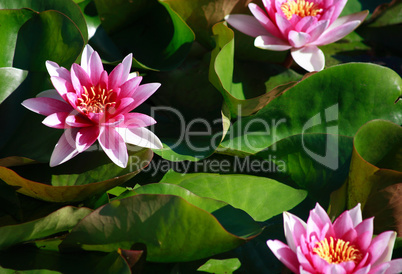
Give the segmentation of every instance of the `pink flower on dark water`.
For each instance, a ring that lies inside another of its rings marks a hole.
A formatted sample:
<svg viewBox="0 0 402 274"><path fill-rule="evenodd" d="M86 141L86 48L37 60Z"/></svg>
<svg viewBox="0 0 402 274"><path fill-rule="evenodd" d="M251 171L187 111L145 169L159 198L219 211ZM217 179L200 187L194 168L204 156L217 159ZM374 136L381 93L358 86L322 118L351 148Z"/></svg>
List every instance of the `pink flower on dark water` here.
<svg viewBox="0 0 402 274"><path fill-rule="evenodd" d="M242 32L250 36L255 37L254 45L259 48L276 51L280 51L291 50L291 55L295 62L307 71L319 71L323 69L325 65L325 58L323 53L317 46L327 45L336 41L344 37L358 27L364 20L368 13L368 10L338 18L348 0L262 0L265 8L265 10L253 3L249 3L249 8L254 16L240 14L228 15L225 19L232 26Z"/></svg>
<svg viewBox="0 0 402 274"><path fill-rule="evenodd" d="M373 218L362 220L362 214L359 204L354 208L343 213L332 223L324 209L318 203L315 208L311 210L307 223L292 214L284 212L284 229L287 242L287 245L277 240L268 240L267 243L270 249L281 262L294 273L319 273L344 274L348 273L363 274L396 274L402 272L402 259L391 260L392 252L397 232L389 231L384 232L373 238Z"/></svg>
<svg viewBox="0 0 402 274"><path fill-rule="evenodd" d="M159 87L159 83L140 84L142 77L130 73L132 61L132 54L128 55L109 75L103 68L103 64L97 52L87 45L82 52L81 65L73 64L70 71L49 60L45 63L55 89L42 92L35 98L25 100L22 104L32 111L47 116L42 122L47 126L65 130L55 147L50 160L50 166L55 166L64 163L90 147L97 139L102 148L111 160L120 167L126 167L128 159L126 143L148 148L162 149L161 141L150 131L144 127L157 123L153 118L144 114L132 112L131 111L148 99Z"/></svg>

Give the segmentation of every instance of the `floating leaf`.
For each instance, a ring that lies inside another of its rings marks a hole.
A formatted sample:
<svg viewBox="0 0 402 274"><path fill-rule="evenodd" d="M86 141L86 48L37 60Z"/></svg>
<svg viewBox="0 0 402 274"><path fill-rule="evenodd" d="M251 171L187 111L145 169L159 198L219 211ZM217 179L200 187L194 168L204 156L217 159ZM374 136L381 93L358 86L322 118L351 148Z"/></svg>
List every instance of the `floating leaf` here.
<svg viewBox="0 0 402 274"><path fill-rule="evenodd" d="M246 100L244 82L235 83L234 78L234 34L232 30L227 27L224 23L218 23L213 28L216 41L216 47L212 53L209 74L209 78L211 82L222 94L231 112L232 113L241 116L247 116L259 110L271 101L296 84L296 82L287 83L290 81L298 80L302 77L294 73L287 74L289 78L283 85L277 87L265 93L265 85L269 85L264 83L259 93L264 93L263 94L251 99ZM248 71L255 70L255 73L260 73L259 69L249 65ZM263 77L270 77L268 73ZM251 83L255 82L255 79L251 79ZM257 67L262 65L253 65ZM256 90L255 88L251 88L251 90ZM239 82L238 78L235 82Z"/></svg>
<svg viewBox="0 0 402 274"><path fill-rule="evenodd" d="M70 0L37 0L33 1L27 0L20 0L16 1L10 0L2 0L0 3L0 9L22 9L27 8L37 12L42 12L48 10L55 10L63 14L73 21L76 26L78 27L85 42L85 44L88 40L88 34L85 20L77 4Z"/></svg>
<svg viewBox="0 0 402 274"><path fill-rule="evenodd" d="M238 119L230 129L221 145L223 153L231 154L242 153L252 154L268 147L278 141L291 135L311 133L338 134L352 137L363 124L375 118L386 119L396 123L402 123L402 101L396 102L401 95L402 79L398 74L387 68L372 64L356 63L349 63L328 68L310 76L293 87L267 105L253 116Z"/></svg>
<svg viewBox="0 0 402 274"><path fill-rule="evenodd" d="M103 151L87 152L77 156L68 162L55 168L51 168L46 164L29 165L12 169L4 167L0 167L0 178L9 185L18 187L17 192L42 200L53 202L64 202L81 201L112 188L125 182L130 179L138 173L147 165L151 159L153 154L150 149L144 149L138 152L130 154L131 160L127 168L124 169L117 166L113 163L104 155ZM13 170L17 170L25 176L36 177L37 181L24 178ZM85 162L86 166L81 165Z"/></svg>
<svg viewBox="0 0 402 274"><path fill-rule="evenodd" d="M128 249L135 243L142 243L146 245L148 254L146 260L159 262L188 261L203 258L230 250L241 244L261 232L255 229L251 235L249 230L246 235L242 235L243 231L239 231L240 235L228 233L212 214L189 203L179 196L168 195L140 194L120 200L116 200L96 210L75 227L59 247L64 250L75 250L79 248L86 250L111 251L119 248Z"/></svg>
<svg viewBox="0 0 402 274"><path fill-rule="evenodd" d="M322 204L327 203L330 193L341 186L347 178L349 170L350 161L352 153L353 142L353 138L340 135L320 134L307 134L301 135L297 134L283 139L255 155L256 157L261 158L266 161L271 161L277 166L271 170L281 173L281 177L285 177L290 185L296 183L299 187L308 191L310 196Z"/></svg>
<svg viewBox="0 0 402 274"><path fill-rule="evenodd" d="M378 120L373 120L364 125L357 133L354 139L354 147L348 182L348 192L347 207L351 208L358 203L361 203L364 215L368 217L377 216L374 220L375 226L375 232L379 233L385 230L396 230L402 234L402 221L400 218L400 213L402 209L400 186L402 181L402 150L401 146L402 140L402 128L399 126L388 121Z"/></svg>
<svg viewBox="0 0 402 274"><path fill-rule="evenodd" d="M160 3L155 0L149 1L135 1L121 0L112 2L103 0L96 0L95 3L104 28L118 48L123 52L132 52L134 57L133 66L141 69L162 70L170 70L177 67L184 59L188 53L195 38L193 32L181 18L166 3Z"/></svg>
<svg viewBox="0 0 402 274"><path fill-rule="evenodd" d="M231 258L227 259L223 259L221 260L215 259L211 259L197 269L198 271L202 271L208 273L232 273L238 269L241 265L241 262L236 258Z"/></svg>
<svg viewBox="0 0 402 274"><path fill-rule="evenodd" d="M0 86L3 87L0 92L0 104L22 83L25 79L27 75L27 71L22 70L14 68L6 67L1 67L0 70Z"/></svg>
<svg viewBox="0 0 402 274"><path fill-rule="evenodd" d="M26 22L20 29L15 48L15 53L13 63L14 67L20 68L32 71L46 71L45 62L49 60L53 61L64 67L69 67L78 57L77 53L83 48L85 41L80 31L71 20L60 12L49 10L38 14L34 13L31 19ZM35 54L30 53L35 52Z"/></svg>
<svg viewBox="0 0 402 274"><path fill-rule="evenodd" d="M246 175L227 175L200 173L196 174L182 174L170 172L160 182L177 184L182 187L189 190L199 196L206 197L226 202L236 208L242 209L257 221L264 221L287 210L289 210L304 200L307 194L305 191L295 189L271 179L261 177ZM269 164L267 162L259 164Z"/></svg>
<svg viewBox="0 0 402 274"><path fill-rule="evenodd" d="M242 13L247 11L247 4L252 0L217 0L213 1L195 0L191 1L181 0L161 0L159 1L167 4L181 16L189 25L195 33L198 41L199 41L207 47L213 44L211 37L212 34L211 29L214 24L223 20L225 16L231 13Z"/></svg>
<svg viewBox="0 0 402 274"><path fill-rule="evenodd" d="M76 208L69 206L67 206L43 218L29 222L20 224L0 227L0 232L2 236L0 240L0 250L3 250L15 244L50 236L57 233L67 231L71 229L83 218L89 214L93 210L86 208Z"/></svg>

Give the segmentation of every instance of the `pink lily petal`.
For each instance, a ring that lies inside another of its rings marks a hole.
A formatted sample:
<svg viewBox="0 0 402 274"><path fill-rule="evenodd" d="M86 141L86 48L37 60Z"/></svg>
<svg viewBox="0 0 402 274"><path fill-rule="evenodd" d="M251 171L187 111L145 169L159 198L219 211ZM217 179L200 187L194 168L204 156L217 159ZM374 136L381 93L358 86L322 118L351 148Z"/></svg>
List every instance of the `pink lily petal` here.
<svg viewBox="0 0 402 274"><path fill-rule="evenodd" d="M266 30L273 35L279 38L284 38L282 34L272 21L269 18L265 12L257 5L251 2L248 6L251 12L261 25L263 25Z"/></svg>
<svg viewBox="0 0 402 274"><path fill-rule="evenodd" d="M318 20L314 17L310 16L307 16L303 18L295 25L294 30L298 32L307 32L307 29L311 26L315 24L315 22L313 22Z"/></svg>
<svg viewBox="0 0 402 274"><path fill-rule="evenodd" d="M120 100L120 103L119 101L117 106L116 104L116 109L113 113L124 114L132 110L133 110L132 106L135 101L133 98L131 98L125 97Z"/></svg>
<svg viewBox="0 0 402 274"><path fill-rule="evenodd" d="M334 6L333 4L334 10L334 11L332 15L331 22L331 23L335 21L338 18L347 2L347 0L337 0L337 2Z"/></svg>
<svg viewBox="0 0 402 274"><path fill-rule="evenodd" d="M88 127L93 126L93 123L87 117L82 115L78 113L74 114L70 114L69 116L67 116L65 121L67 125L71 126L72 127Z"/></svg>
<svg viewBox="0 0 402 274"><path fill-rule="evenodd" d="M71 77L73 86L76 92L80 97L84 88L81 87L85 86L88 90L92 85L91 81L87 73L82 67L75 63L72 65L71 72Z"/></svg>
<svg viewBox="0 0 402 274"><path fill-rule="evenodd" d="M106 121L105 117L105 113L88 113L86 116L91 120L93 124L97 125L101 125L105 123Z"/></svg>
<svg viewBox="0 0 402 274"><path fill-rule="evenodd" d="M57 112L69 112L73 110L73 108L68 104L59 100L51 98L43 97L40 97L36 98L31 98L26 100L22 102L22 105L28 109L36 113L47 116Z"/></svg>
<svg viewBox="0 0 402 274"><path fill-rule="evenodd" d="M266 35L267 31L260 23L255 17L249 15L239 14L235 14L231 15L226 15L225 19L231 26L243 33L250 36L255 37L262 35Z"/></svg>
<svg viewBox="0 0 402 274"><path fill-rule="evenodd" d="M277 258L287 267L292 271L295 273L298 273L299 263L297 259L296 255L288 246L281 242L277 240L268 240L267 243L268 246Z"/></svg>
<svg viewBox="0 0 402 274"><path fill-rule="evenodd" d="M124 69L122 62L115 67L109 75L108 83L109 85L109 89L114 89L119 87L122 82L121 81L122 76Z"/></svg>
<svg viewBox="0 0 402 274"><path fill-rule="evenodd" d="M325 65L325 57L323 53L320 49L315 46L308 46L298 49L293 49L291 50L291 54L295 62L304 69L310 72L315 71L319 71L323 69Z"/></svg>
<svg viewBox="0 0 402 274"><path fill-rule="evenodd" d="M391 266L387 263L383 263L375 267L368 272L370 274L383 274L387 273L392 274L396 274L400 272L388 272L388 270L390 267Z"/></svg>
<svg viewBox="0 0 402 274"><path fill-rule="evenodd" d="M276 18L276 22L278 27L280 31L283 35L284 37L288 37L288 34L290 30L291 30L293 26L289 20L288 20L284 17L278 13L275 14Z"/></svg>
<svg viewBox="0 0 402 274"><path fill-rule="evenodd" d="M315 254L309 254L310 256L310 260L313 266L313 269L325 269L327 267L328 263L328 262L323 259L319 256ZM307 264L305 263L302 265L307 266ZM299 256L298 257L299 259Z"/></svg>
<svg viewBox="0 0 402 274"><path fill-rule="evenodd" d="M127 166L128 157L127 148L125 143L122 137L116 131L113 127L103 127L100 132L98 140L102 148L111 160L117 165L123 168Z"/></svg>
<svg viewBox="0 0 402 274"><path fill-rule="evenodd" d="M371 232L373 235L374 217L373 217L362 220L361 222L356 225L355 229L358 235L358 236L362 234L367 232ZM353 215L351 214L350 214L351 216ZM353 220L353 217L352 218Z"/></svg>
<svg viewBox="0 0 402 274"><path fill-rule="evenodd" d="M262 0L264 6L268 13L268 16L272 19L270 20L275 20L275 2L277 1L273 0Z"/></svg>
<svg viewBox="0 0 402 274"><path fill-rule="evenodd" d="M124 58L122 62L123 66L123 68L121 76L121 82L124 82L128 80L128 77L131 69L132 63L132 53L130 53Z"/></svg>
<svg viewBox="0 0 402 274"><path fill-rule="evenodd" d="M92 47L91 46L87 44L84 48L81 57L81 67L87 72L89 71L90 65L90 60L91 56L94 51Z"/></svg>
<svg viewBox="0 0 402 274"><path fill-rule="evenodd" d="M108 90L108 75L106 71L102 71L101 76L100 74L99 84L99 88L102 89Z"/></svg>
<svg viewBox="0 0 402 274"><path fill-rule="evenodd" d="M58 90L52 89L47 90L43 91L36 95L37 99L39 97L45 97L55 99L61 101L65 103L65 101L57 91Z"/></svg>
<svg viewBox="0 0 402 274"><path fill-rule="evenodd" d="M346 261L348 262L344 262L340 263L340 264L346 272L347 273L353 273L354 268L355 270L356 264L354 261Z"/></svg>
<svg viewBox="0 0 402 274"><path fill-rule="evenodd" d="M68 81L72 81L71 80L70 72L66 69L64 67L60 67L57 63L50 61L46 61L45 64L48 72L50 76L60 77Z"/></svg>
<svg viewBox="0 0 402 274"><path fill-rule="evenodd" d="M292 46L290 45L286 42L276 37L272 36L262 35L263 36L258 36L254 41L254 46L262 49L266 49L276 51L285 51L291 49Z"/></svg>
<svg viewBox="0 0 402 274"><path fill-rule="evenodd" d="M359 248L360 251L364 253L368 251L367 250L369 247L370 246L373 234L372 231L367 231L367 232L360 234L357 235L355 239L355 243Z"/></svg>
<svg viewBox="0 0 402 274"><path fill-rule="evenodd" d="M88 74L91 80L93 86L97 86L99 82L101 75L102 72L104 71L102 62L100 57L98 53L97 52L93 52L90 58L89 63L89 69Z"/></svg>
<svg viewBox="0 0 402 274"><path fill-rule="evenodd" d="M356 269L360 269L359 270L363 269L362 272L363 273L368 273L371 268L371 265L368 263L367 263L369 259L370 254L369 253L365 253L364 257L362 259L356 267ZM360 273L360 271L355 272L358 273Z"/></svg>
<svg viewBox="0 0 402 274"><path fill-rule="evenodd" d="M132 97L135 91L140 84L142 80L142 77L140 76L131 79L127 81L120 87L121 91L120 90L119 98L130 97Z"/></svg>
<svg viewBox="0 0 402 274"><path fill-rule="evenodd" d="M314 43L314 45L325 45L336 41L342 38L351 32L359 26L364 20L368 13L368 11L364 11L357 13L353 14L339 18L332 23L326 30Z"/></svg>
<svg viewBox="0 0 402 274"><path fill-rule="evenodd" d="M114 118L107 118L105 122L101 123L101 126L120 126L121 123L124 122L125 116L123 114L119 114L115 116L112 117Z"/></svg>
<svg viewBox="0 0 402 274"><path fill-rule="evenodd" d="M382 233L373 239L368 251L371 255L372 256L371 261L372 266L374 267L384 262L391 260L392 252L396 237L396 232L392 231L387 231Z"/></svg>
<svg viewBox="0 0 402 274"><path fill-rule="evenodd" d="M61 77L54 76L50 78L53 85L57 91L64 100L66 100L66 94L70 92L76 93L75 92L75 90L72 84L71 85L71 81L67 80L66 79Z"/></svg>
<svg viewBox="0 0 402 274"><path fill-rule="evenodd" d="M87 149L98 139L99 135L99 127L95 126L91 126L93 127L86 127L80 128L76 136L76 148L79 153L83 152Z"/></svg>
<svg viewBox="0 0 402 274"><path fill-rule="evenodd" d="M68 100L66 100L73 108L77 109L77 95L74 93L70 92L66 94L66 99Z"/></svg>
<svg viewBox="0 0 402 274"><path fill-rule="evenodd" d="M380 265L371 271L370 270L370 274L373 273L381 273L380 270L380 268L385 268L385 270L384 274L389 274L402 273L402 259L395 259L393 260Z"/></svg>
<svg viewBox="0 0 402 274"><path fill-rule="evenodd" d="M356 206L348 211L350 216L353 222L353 226L355 227L360 224L363 220L362 218L361 205L359 202Z"/></svg>
<svg viewBox="0 0 402 274"><path fill-rule="evenodd" d="M45 125L49 127L62 129L66 127L65 123L66 117L70 114L66 112L56 112L58 113L54 113L46 117L42 122Z"/></svg>
<svg viewBox="0 0 402 274"><path fill-rule="evenodd" d="M324 269L324 274L345 274L347 273L345 269L339 264L328 264Z"/></svg>
<svg viewBox="0 0 402 274"><path fill-rule="evenodd" d="M132 98L134 99L134 103L130 107L132 111L134 109L141 104L151 96L161 85L160 83L149 83L141 85L140 85L136 90Z"/></svg>
<svg viewBox="0 0 402 274"><path fill-rule="evenodd" d="M340 238L343 239L343 236L349 231L355 228L354 227L353 221L348 211L345 211L334 221L333 226L334 230L336 234L336 238Z"/></svg>
<svg viewBox="0 0 402 274"><path fill-rule="evenodd" d="M146 127L152 125L156 123L155 119L147 115L140 113L126 113L124 116L124 127L130 128L131 127Z"/></svg>
<svg viewBox="0 0 402 274"><path fill-rule="evenodd" d="M149 130L145 128L129 128L115 127L116 130L120 135L123 138L124 142L146 148L161 149L163 148L163 145L159 139L154 133Z"/></svg>
<svg viewBox="0 0 402 274"><path fill-rule="evenodd" d="M355 274L368 274L370 272L371 266L372 265L370 265L363 267L358 269L358 270L353 273Z"/></svg>
<svg viewBox="0 0 402 274"><path fill-rule="evenodd" d="M310 254L302 252L302 250L300 246L298 246L297 249L297 256L298 262L299 262L302 269L308 273L314 273L315 269L314 270L314 265L312 265L312 263L314 264L314 260L308 259L307 260L306 254L307 256ZM320 258L319 258L319 259L323 260Z"/></svg>
<svg viewBox="0 0 402 274"><path fill-rule="evenodd" d="M343 231L340 233L344 232L343 236L342 237L343 240L351 242L355 244L357 244L356 241L358 239L356 239L358 235L355 229L351 228L353 229L349 229L347 232ZM338 238L337 233L335 237ZM335 228L334 229L335 231Z"/></svg>
<svg viewBox="0 0 402 274"><path fill-rule="evenodd" d="M298 48L302 47L309 42L310 38L310 35L306 33L301 32L297 32L292 30L289 32L289 36L288 38L290 45L295 48Z"/></svg>
<svg viewBox="0 0 402 274"><path fill-rule="evenodd" d="M335 9L335 8L336 7L332 6L327 9L325 9L321 15L320 20L325 20L330 22L330 24L334 22L334 20L336 20L337 19L333 17Z"/></svg>
<svg viewBox="0 0 402 274"><path fill-rule="evenodd" d="M61 164L69 160L79 154L75 146L75 141L78 130L77 128L70 128L66 129L56 145L51 156L50 162L50 166L53 167Z"/></svg>
<svg viewBox="0 0 402 274"><path fill-rule="evenodd" d="M310 211L310 213L309 217L307 221L307 235L309 235L314 232L322 233L325 234L325 235L317 235L321 238L317 240L322 240L321 237L325 237L329 228L330 226L332 229L332 223L327 214L325 210L317 203L314 209ZM333 233L332 233L327 236L334 236Z"/></svg>
<svg viewBox="0 0 402 274"><path fill-rule="evenodd" d="M290 249L296 252L296 248L300 245L301 235L305 234L306 232L306 223L298 217L290 213L286 212L283 213L284 228L285 236Z"/></svg>
<svg viewBox="0 0 402 274"><path fill-rule="evenodd" d="M321 20L314 24L309 27L306 32L310 34L311 38L310 37L310 41L314 41L320 37L320 36L327 28L329 24L329 21L327 20Z"/></svg>

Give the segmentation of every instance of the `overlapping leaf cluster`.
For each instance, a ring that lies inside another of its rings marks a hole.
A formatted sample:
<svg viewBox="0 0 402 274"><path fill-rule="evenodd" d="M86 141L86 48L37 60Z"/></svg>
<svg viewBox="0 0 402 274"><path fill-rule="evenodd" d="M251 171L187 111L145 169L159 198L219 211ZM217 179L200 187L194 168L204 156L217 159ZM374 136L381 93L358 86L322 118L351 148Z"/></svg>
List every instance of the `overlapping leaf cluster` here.
<svg viewBox="0 0 402 274"><path fill-rule="evenodd" d="M248 13L247 5L251 0L74 0L0 0L0 126L0 271L5 272L39 270L46 273L128 273L132 272L156 273L219 272L278 273L282 267L265 245L267 239L283 239L281 212L290 211L304 219L317 201L327 208L333 217L360 201L365 217L376 216L375 231L394 230L402 234L400 185L402 181L402 94L401 63L402 1L349 0L342 14L370 9L369 19L354 32L338 42L322 48L326 56L326 70L308 75L294 64L288 68L287 52L264 51L253 47L253 39L227 27L223 19L229 13ZM68 68L79 59L83 46L88 43L98 52L109 72L128 53L133 52L133 70L138 70L146 82L161 82L162 86L141 111L153 114L158 123L154 129L164 144L164 150L140 150L131 146L129 155L136 160L123 169L116 166L100 151L95 148L56 168L48 167L50 155L62 132L42 125L40 116L25 110L21 105L22 101L52 87L44 64L48 59ZM310 155L335 156L331 167ZM258 171L244 168L252 163L266 163L268 170ZM336 116L328 119L327 109L336 110ZM225 169L218 170L214 164L225 164ZM395 256L402 256L398 243ZM205 127L206 123L213 126L209 132ZM268 124L275 133L266 131ZM177 112L165 111L173 107Z"/></svg>

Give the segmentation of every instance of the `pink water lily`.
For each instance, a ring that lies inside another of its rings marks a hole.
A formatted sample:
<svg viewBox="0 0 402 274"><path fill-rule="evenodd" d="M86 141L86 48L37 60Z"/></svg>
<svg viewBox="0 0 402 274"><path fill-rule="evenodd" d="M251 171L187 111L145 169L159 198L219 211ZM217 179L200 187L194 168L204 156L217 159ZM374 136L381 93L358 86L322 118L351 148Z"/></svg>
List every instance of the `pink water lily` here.
<svg viewBox="0 0 402 274"><path fill-rule="evenodd" d="M140 84L142 77L130 72L132 61L132 54L130 54L108 74L104 69L99 54L88 45L82 50L81 65L73 64L70 71L51 61L45 63L55 90L48 90L41 93L35 98L25 100L22 104L32 111L47 116L43 121L46 126L65 130L63 134L56 145L50 160L50 166L60 165L86 150L98 140L99 144L111 160L120 167L127 167L128 156L126 143L148 148L161 149L162 145L157 136L145 127L157 123L152 117L131 111L148 99L159 87L159 83Z"/></svg>
<svg viewBox="0 0 402 274"><path fill-rule="evenodd" d="M254 45L259 48L276 51L280 51L291 50L291 55L295 62L307 71L319 71L323 69L325 65L325 58L323 52L316 46L320 46L332 43L344 37L358 27L364 20L368 13L368 10L338 18L348 0L262 0L265 10L253 3L249 3L249 9L254 16L240 14L228 15L225 19L232 26L242 32L250 36L255 37Z"/></svg>
<svg viewBox="0 0 402 274"><path fill-rule="evenodd" d="M362 214L359 204L354 208L343 213L332 223L324 209L318 203L315 208L311 210L307 223L295 216L286 212L283 214L284 220L284 228L287 245L277 240L268 240L267 243L270 249L280 261L294 273L321 273L344 274L348 273L365 274L391 274L402 273L402 259L391 260L392 252L396 236L396 232L388 231L382 233L373 239L373 218L362 220Z"/></svg>

